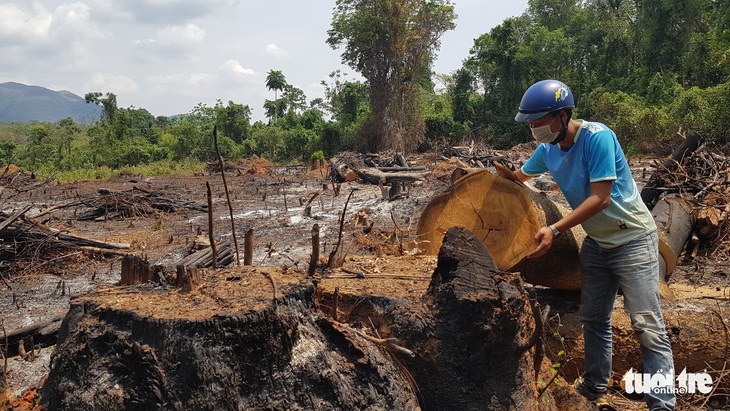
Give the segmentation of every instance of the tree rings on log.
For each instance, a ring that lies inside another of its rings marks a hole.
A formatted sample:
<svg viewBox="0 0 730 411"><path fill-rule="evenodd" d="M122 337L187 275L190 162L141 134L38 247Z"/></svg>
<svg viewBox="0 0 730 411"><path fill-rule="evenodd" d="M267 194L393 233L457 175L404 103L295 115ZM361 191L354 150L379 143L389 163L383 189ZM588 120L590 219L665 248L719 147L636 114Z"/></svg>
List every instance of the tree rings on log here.
<svg viewBox="0 0 730 411"><path fill-rule="evenodd" d="M457 180L449 192L434 197L421 214L417 230L418 241L424 241L423 252L436 255L441 245L443 236L448 228L458 226L470 230L483 242L498 268L504 271L519 271L528 282L564 290L580 290L580 271L578 252L586 233L578 225L556 239L552 248L545 256L535 259L525 259L526 255L537 247L534 236L541 227L554 223L569 212L566 208L559 206L543 194L529 189L522 183L503 178L486 170L480 170L466 175Z"/></svg>

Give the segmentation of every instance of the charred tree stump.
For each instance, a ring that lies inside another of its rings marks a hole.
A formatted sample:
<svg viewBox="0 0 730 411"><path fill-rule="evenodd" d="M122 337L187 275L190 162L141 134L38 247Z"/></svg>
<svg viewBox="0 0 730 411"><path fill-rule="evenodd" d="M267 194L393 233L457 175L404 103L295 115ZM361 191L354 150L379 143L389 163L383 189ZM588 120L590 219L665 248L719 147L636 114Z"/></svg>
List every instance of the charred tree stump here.
<svg viewBox="0 0 730 411"><path fill-rule="evenodd" d="M154 271L147 260L135 255L127 254L122 258L121 278L120 285L135 285L145 283L154 280Z"/></svg>
<svg viewBox="0 0 730 411"><path fill-rule="evenodd" d="M90 298L74 300L63 324L49 374L41 392L41 404L48 410L92 409L109 411L186 410L417 410L418 404L399 370L377 345L364 339L349 336L324 317L312 315L314 288L296 281L285 286L282 298L274 304L261 304L242 311L219 312L200 318L171 318L163 313L159 315L144 314ZM203 291L183 295L190 311L195 309L193 302Z"/></svg>
<svg viewBox="0 0 730 411"><path fill-rule="evenodd" d="M198 268L194 266L190 267L180 265L176 267L176 272L177 276L176 283L178 287L182 289L183 292L189 292L194 290L198 288L202 283L202 279Z"/></svg>
<svg viewBox="0 0 730 411"><path fill-rule="evenodd" d="M481 240L465 228L453 227L446 233L428 291L423 300L429 311L415 316L419 320L407 321L415 315L404 312L411 309L396 309L393 314L393 334L399 336L414 353L415 357L402 359L414 379L423 398L423 409L428 410L525 410L550 409L550 404L538 405L538 393L535 380L536 371L541 366L534 361L534 346L540 336L536 319L540 318L539 311L534 312L519 275L498 270Z"/></svg>

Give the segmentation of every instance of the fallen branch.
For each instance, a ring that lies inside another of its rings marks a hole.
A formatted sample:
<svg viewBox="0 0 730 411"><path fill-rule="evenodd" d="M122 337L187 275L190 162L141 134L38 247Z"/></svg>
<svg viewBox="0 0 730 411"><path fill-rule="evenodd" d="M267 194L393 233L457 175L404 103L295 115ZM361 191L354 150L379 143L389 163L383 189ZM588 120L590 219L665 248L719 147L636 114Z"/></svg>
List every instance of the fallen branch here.
<svg viewBox="0 0 730 411"><path fill-rule="evenodd" d="M9 216L6 220L1 223L0 224L0 233L2 233L7 227L24 214L31 208L32 208L32 205L28 205L19 211Z"/></svg>
<svg viewBox="0 0 730 411"><path fill-rule="evenodd" d="M404 347L397 345L398 339L396 338L387 338L383 339L370 336L346 324L333 321L333 324L346 330L352 332L361 337L371 342L382 346L386 348L406 355L413 358L415 357L415 354L410 350Z"/></svg>

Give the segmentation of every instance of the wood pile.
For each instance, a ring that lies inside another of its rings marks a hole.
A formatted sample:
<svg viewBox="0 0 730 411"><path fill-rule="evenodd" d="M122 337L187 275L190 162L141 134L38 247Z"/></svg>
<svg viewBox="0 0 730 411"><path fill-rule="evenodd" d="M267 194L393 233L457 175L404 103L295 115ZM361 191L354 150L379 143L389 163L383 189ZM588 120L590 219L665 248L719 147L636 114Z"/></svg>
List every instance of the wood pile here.
<svg viewBox="0 0 730 411"><path fill-rule="evenodd" d="M656 197L677 196L692 202L695 221L693 239L695 254L701 240L704 244L707 254L720 261L730 260L730 220L727 216L730 212L730 156L721 150L702 144L696 151L677 160L672 158L656 165L656 170L650 181L652 188L659 193ZM642 198L646 197L646 187L642 192Z"/></svg>
<svg viewBox="0 0 730 411"><path fill-rule="evenodd" d="M75 220L98 220L121 219L133 217L151 217L157 212L172 213L179 209L188 209L207 213L207 206L190 201L183 201L166 197L160 193L151 192L134 186L131 190L117 192L106 189L98 189L98 196L73 202L64 206L81 206L91 208L76 216Z"/></svg>
<svg viewBox="0 0 730 411"><path fill-rule="evenodd" d="M88 198L76 199L66 203L53 205L33 215L27 215L34 205L28 205L13 213L0 211L0 274L8 273L13 274L29 269L40 264L45 265L50 263L67 261L66 257L75 256L84 252L90 252L106 254L125 254L131 245L106 242L74 235L64 230L55 229L43 223L39 218L61 209L68 208L81 209L68 218L82 221L87 220L95 221L139 217L151 217L161 212L171 213L183 209L207 212L207 206L188 201L169 198L161 194L134 187L125 191L114 191L102 188L98 190L98 195Z"/></svg>
<svg viewBox="0 0 730 411"><path fill-rule="evenodd" d="M0 211L0 265L0 277L5 272L13 272L22 270L25 266L31 266L35 263L40 263L42 258L44 264L52 262L59 256L67 255L73 251L86 251L117 254L120 250L131 248L129 244L106 242L84 237L77 236L65 231L59 230L38 222L30 217L24 217L31 206L27 206L17 212L10 214Z"/></svg>

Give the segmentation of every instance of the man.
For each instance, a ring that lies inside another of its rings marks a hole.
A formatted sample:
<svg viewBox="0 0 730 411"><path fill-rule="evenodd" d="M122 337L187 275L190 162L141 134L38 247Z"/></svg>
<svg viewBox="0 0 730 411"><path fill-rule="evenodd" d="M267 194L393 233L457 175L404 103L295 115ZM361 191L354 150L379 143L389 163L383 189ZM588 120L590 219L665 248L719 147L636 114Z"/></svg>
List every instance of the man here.
<svg viewBox="0 0 730 411"><path fill-rule="evenodd" d="M659 291L658 237L653 217L642 201L623 152L614 132L603 124L572 119L574 100L571 90L562 82L555 80L542 80L533 85L524 93L515 121L528 122L533 136L540 144L531 157L516 174L522 182L549 171L573 210L551 226L541 228L534 237L538 245L527 257L534 258L542 256L552 247L555 237L580 223L587 234L581 249L582 282L580 315L584 332L585 372L575 383L576 390L586 398L597 403L606 403L606 392L612 368L612 334L611 317L618 290L623 290L624 306L640 343L644 362L644 373L652 375L658 373L674 375L673 357L660 306ZM650 410L674 410L673 381L668 381L669 386L653 390L644 395Z"/></svg>

